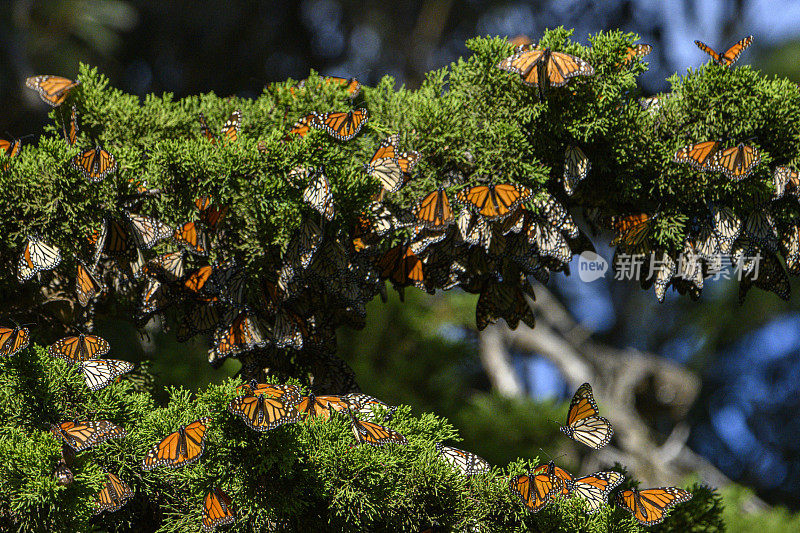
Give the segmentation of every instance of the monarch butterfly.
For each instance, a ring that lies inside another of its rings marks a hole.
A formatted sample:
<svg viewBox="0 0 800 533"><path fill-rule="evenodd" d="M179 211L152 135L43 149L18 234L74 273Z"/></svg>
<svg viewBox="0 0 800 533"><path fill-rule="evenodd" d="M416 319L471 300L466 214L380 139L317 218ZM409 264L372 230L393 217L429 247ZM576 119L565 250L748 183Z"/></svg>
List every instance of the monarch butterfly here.
<svg viewBox="0 0 800 533"><path fill-rule="evenodd" d="M293 268L298 264L304 269L309 266L323 239L323 233L320 227L310 218L306 218L301 226L294 233L288 244L283 260Z"/></svg>
<svg viewBox="0 0 800 533"><path fill-rule="evenodd" d="M424 274L422 261L413 252L410 247L403 245L398 245L389 250L377 261L376 265L381 279L389 279L397 286L405 286L411 284L419 284L423 282L424 278Z"/></svg>
<svg viewBox="0 0 800 533"><path fill-rule="evenodd" d="M559 52L552 52L549 48L543 49L534 49L530 49L520 51L498 63L497 67L503 70L519 74L524 84L539 87L540 95L544 96L548 86L557 87L564 86L570 78L577 76L589 76L594 74L594 69L589 63L575 56Z"/></svg>
<svg viewBox="0 0 800 533"><path fill-rule="evenodd" d="M349 408L360 416L365 417L374 416L373 407L379 407L381 410L388 411L384 416L383 421L386 422L392 417L396 409L395 405L391 407L379 400L369 395L358 393L351 393L341 397L346 402Z"/></svg>
<svg viewBox="0 0 800 533"><path fill-rule="evenodd" d="M742 232L750 241L771 251L777 250L778 235L778 231L774 221L772 215L764 210L757 210L751 212L745 220Z"/></svg>
<svg viewBox="0 0 800 533"><path fill-rule="evenodd" d="M305 419L320 417L325 420L329 419L332 410L338 411L342 411L349 408L349 403L340 396L336 395L325 395L317 396L312 393L305 397L302 397L295 407Z"/></svg>
<svg viewBox="0 0 800 533"><path fill-rule="evenodd" d="M147 471L160 466L165 466L169 468L175 468L196 462L203 455L205 436L210 419L203 417L185 426L181 426L177 431L168 435L148 451L142 462L142 469Z"/></svg>
<svg viewBox="0 0 800 533"><path fill-rule="evenodd" d="M215 204L211 198L206 196L195 199L195 205L199 212L199 220L209 228L213 230L226 216L228 212L228 207L224 205Z"/></svg>
<svg viewBox="0 0 800 533"><path fill-rule="evenodd" d="M0 150L4 151L5 155L8 159L12 159L19 154L21 147L21 140L8 141L0 138ZM6 163L2 168L3 170L7 169L10 163Z"/></svg>
<svg viewBox="0 0 800 533"><path fill-rule="evenodd" d="M29 344L30 337L28 328L17 326L13 328L5 327L0 327L0 357L9 357L26 348Z"/></svg>
<svg viewBox="0 0 800 533"><path fill-rule="evenodd" d="M364 124L368 123L368 111L362 108L345 112L334 112L330 113L316 114L314 120L307 122L311 127L325 130L328 134L341 141L346 141L355 137L360 131Z"/></svg>
<svg viewBox="0 0 800 533"><path fill-rule="evenodd" d="M233 399L229 404L227 408L230 413L239 416L249 428L261 432L272 430L284 424L298 422L301 418L301 413L292 405L297 399L293 394L274 396L270 387L257 387L253 389L246 389L246 394Z"/></svg>
<svg viewBox="0 0 800 533"><path fill-rule="evenodd" d="M423 253L430 245L440 242L447 238L449 234L448 231L434 230L423 227L415 226L412 241L409 248L411 252L418 255Z"/></svg>
<svg viewBox="0 0 800 533"><path fill-rule="evenodd" d="M312 127L317 127L318 121L318 117L317 113L312 113L297 120L293 125L290 130L284 138L284 140L291 140L295 136L302 137L308 134L308 133Z"/></svg>
<svg viewBox="0 0 800 533"><path fill-rule="evenodd" d="M430 229L442 229L453 223L454 219L447 195L443 189L437 189L424 197L418 202L412 210L413 214L421 224Z"/></svg>
<svg viewBox="0 0 800 533"><path fill-rule="evenodd" d="M96 277L94 272L90 269L81 261L77 259L76 290L78 301L81 306L85 307L91 299L101 293L104 289L102 282Z"/></svg>
<svg viewBox="0 0 800 533"><path fill-rule="evenodd" d="M118 377L130 371L134 368L134 364L125 361L110 359L96 359L80 362L78 367L84 376L85 382L88 388L93 391L101 390L110 384Z"/></svg>
<svg viewBox="0 0 800 533"><path fill-rule="evenodd" d="M561 233L544 221L529 220L527 228L527 236L530 243L535 245L540 255L551 257L562 263L569 263L572 257L572 251L568 243Z"/></svg>
<svg viewBox="0 0 800 533"><path fill-rule="evenodd" d="M101 357L110 351L110 344L104 339L98 336L80 334L77 336L71 336L63 338L50 345L48 349L48 355L57 357L65 360L70 363L81 362Z"/></svg>
<svg viewBox="0 0 800 533"><path fill-rule="evenodd" d="M624 480L624 476L617 472L611 471L599 472L578 478L574 478L569 472L555 465L552 460L546 465L540 465L533 470L534 475L550 472L558 479L561 485L560 495L571 496L575 495L586 500L588 507L585 511L590 514L598 512L603 504L607 504L608 494Z"/></svg>
<svg viewBox="0 0 800 533"><path fill-rule="evenodd" d="M496 322L499 318L503 318L512 330L517 328L520 320L533 329L535 321L533 312L525 299L521 287L510 282L496 282L490 279L481 290L476 307L476 323L479 330L485 329L488 325Z"/></svg>
<svg viewBox="0 0 800 533"><path fill-rule="evenodd" d="M755 148L740 143L735 147L723 149L716 152L708 164L709 169L722 172L730 179L737 182L750 176L754 167L760 163L761 157L760 152Z"/></svg>
<svg viewBox="0 0 800 533"><path fill-rule="evenodd" d="M787 269L791 274L796 275L800 274L800 225L792 224L787 230L781 242L781 246ZM2 349L0 349L0 354L2 354ZM2 337L0 333L0 340Z"/></svg>
<svg viewBox="0 0 800 533"><path fill-rule="evenodd" d="M367 444L373 446L383 446L389 444L393 444L404 445L408 444L407 439L398 432L375 423L370 422L357 419L349 408L347 411L351 419L352 429L356 441L356 445Z"/></svg>
<svg viewBox="0 0 800 533"><path fill-rule="evenodd" d="M712 210L713 216L713 224L712 229L719 243L720 251L723 254L730 254L734 243L738 238L742 230L742 220L735 214L733 210L727 207L720 207Z"/></svg>
<svg viewBox="0 0 800 533"><path fill-rule="evenodd" d="M281 348L287 348L291 347L300 350L303 348L304 338L308 333L302 318L295 313L284 308L279 311L276 315L273 335L276 347Z"/></svg>
<svg viewBox="0 0 800 533"><path fill-rule="evenodd" d="M97 421L70 421L51 426L51 433L62 440L76 452L79 452L102 443L110 439L126 437L126 433L123 428L105 420Z"/></svg>
<svg viewBox="0 0 800 533"><path fill-rule="evenodd" d="M692 144L685 146L677 151L673 159L674 162L687 163L700 170L708 170L712 167L710 164L721 145L721 141L705 141L698 143Z"/></svg>
<svg viewBox="0 0 800 533"><path fill-rule="evenodd" d="M751 269L744 267L744 272L741 278L739 288L739 304L743 302L747 293L753 284L763 290L773 292L785 301L789 301L791 287L787 275L777 257L772 252L764 252L760 262L757 267L754 263Z"/></svg>
<svg viewBox="0 0 800 533"><path fill-rule="evenodd" d="M536 209L540 217L545 219L553 227L559 231L567 234L570 238L574 239L579 236L579 231L577 226L565 207L548 194L534 198L531 202L531 206Z"/></svg>
<svg viewBox="0 0 800 533"><path fill-rule="evenodd" d="M399 152L399 138L397 134L393 134L382 141L366 167L367 175L378 178L386 192L392 193L398 191L410 178L410 173L421 157L417 151L407 152Z"/></svg>
<svg viewBox="0 0 800 533"><path fill-rule="evenodd" d="M79 129L77 119L77 111L76 106L73 105L71 109L70 122L69 131L64 130L65 140L69 146L74 146L76 142L77 136Z"/></svg>
<svg viewBox="0 0 800 533"><path fill-rule="evenodd" d="M664 250L660 257L656 259L654 255L650 255L650 259L654 259L654 264L651 265L652 270L655 271L655 276L653 281L655 293L659 303L663 303L665 299L665 294L670 282L675 275L677 269L676 262ZM646 280L643 278L643 282Z"/></svg>
<svg viewBox="0 0 800 533"><path fill-rule="evenodd" d="M616 497L618 505L632 514L639 523L647 526L657 524L663 521L667 510L676 505L690 500L693 495L688 491L673 487L663 487L640 490L633 489L619 492Z"/></svg>
<svg viewBox="0 0 800 533"><path fill-rule="evenodd" d="M183 277L185 272L185 263L186 255L185 251L178 251L164 254L149 261L145 269L148 276L154 277L159 279L159 281L174 282Z"/></svg>
<svg viewBox="0 0 800 533"><path fill-rule="evenodd" d="M626 246L635 247L640 245L647 238L653 218L643 213L624 216L613 219L613 226L618 235L611 241L610 246L616 246L621 244Z"/></svg>
<svg viewBox="0 0 800 533"><path fill-rule="evenodd" d="M491 244L492 234L491 225L482 217L477 214L465 209L460 213L457 222L460 237L468 244L480 246L488 251Z"/></svg>
<svg viewBox="0 0 800 533"><path fill-rule="evenodd" d="M644 110L648 111L652 114L655 114L663 105L663 101L665 97L662 95L656 95L648 97L643 97L638 100L640 107Z"/></svg>
<svg viewBox="0 0 800 533"><path fill-rule="evenodd" d="M335 210L333 201L333 197L329 181L321 169L317 171L315 178L309 184L303 193L303 200L310 205L328 220L332 220L335 215Z"/></svg>
<svg viewBox="0 0 800 533"><path fill-rule="evenodd" d="M638 44L632 47L627 47L626 51L621 63L622 65L626 65L630 63L651 53L653 48L652 49L652 45L646 44Z"/></svg>
<svg viewBox="0 0 800 533"><path fill-rule="evenodd" d="M143 291L139 309L139 320L147 320L151 314L164 310L173 303L169 295L166 287L159 281L155 279L148 279Z"/></svg>
<svg viewBox="0 0 800 533"><path fill-rule="evenodd" d="M349 99L355 99L360 92L361 86L356 78L345 78L333 76L322 77L325 84L329 84L334 83L345 87L348 93ZM308 80L303 80L296 86L299 88L304 88ZM293 95L294 93L293 88L289 88Z"/></svg>
<svg viewBox="0 0 800 533"><path fill-rule="evenodd" d="M487 186L474 186L463 189L457 193L457 201L465 205L477 208L478 214L490 221L499 221L512 214L518 205L530 198L532 191L525 186L510 184L499 184Z"/></svg>
<svg viewBox="0 0 800 533"><path fill-rule="evenodd" d="M444 446L441 442L436 442L436 450L440 456L464 475L470 476L489 471L491 467L488 462L477 455L473 453L448 446Z"/></svg>
<svg viewBox="0 0 800 533"><path fill-rule="evenodd" d="M783 197L786 190L792 193L797 197L800 197L800 173L794 169L784 166L779 166L775 168L773 175L773 182L775 190L773 197L776 200Z"/></svg>
<svg viewBox="0 0 800 533"><path fill-rule="evenodd" d="M98 182L117 170L117 164L114 158L109 152L97 145L95 148L87 150L77 155L71 159L71 164L74 169L82 173L83 176L91 182Z"/></svg>
<svg viewBox="0 0 800 533"><path fill-rule="evenodd" d="M216 331L213 338L213 351L216 357L224 357L244 351L250 350L256 347L262 347L266 345L266 341L262 335L254 317L248 311L244 311L235 318L231 324Z"/></svg>
<svg viewBox="0 0 800 533"><path fill-rule="evenodd" d="M591 167L591 163L582 150L578 147L569 145L565 154L565 160L563 176L563 184L565 191L568 195L572 195L576 187L582 180L586 178Z"/></svg>
<svg viewBox="0 0 800 533"><path fill-rule="evenodd" d="M37 91L41 99L53 107L58 106L66 99L70 91L75 87L80 84L80 82L57 76L49 75L42 75L26 78L26 84L27 87Z"/></svg>
<svg viewBox="0 0 800 533"><path fill-rule="evenodd" d="M511 492L520 498L526 508L533 512L537 512L545 507L550 501L552 496L558 493L561 489L559 481L550 469L535 474L532 472L514 477L510 480L509 484Z"/></svg>
<svg viewBox="0 0 800 533"><path fill-rule="evenodd" d="M577 390L570 404L567 419L567 424L559 429L566 435L574 440L595 449L603 448L610 440L613 434L613 428L607 419L598 415L598 407L593 397L591 385L585 382Z"/></svg>
<svg viewBox="0 0 800 533"><path fill-rule="evenodd" d="M224 141L230 142L234 142L238 139L238 135L240 131L241 123L241 113L239 110L235 110L224 124L221 131L221 136Z"/></svg>
<svg viewBox="0 0 800 533"><path fill-rule="evenodd" d="M209 238L208 233L204 225L199 222L194 221L186 223L175 229L173 237L178 243L184 246L196 255L203 256L207 256L210 250L208 242Z"/></svg>
<svg viewBox="0 0 800 533"><path fill-rule="evenodd" d="M750 46L753 40L753 36L749 35L736 43L721 55L704 43L696 39L694 43L702 50L711 56L715 63L722 66L728 67L735 62L743 51Z"/></svg>
<svg viewBox="0 0 800 533"><path fill-rule="evenodd" d="M17 277L18 281L23 282L31 278L37 273L41 271L54 269L61 261L61 255L59 249L54 246L47 245L38 236L28 236L28 241L24 250L18 262L18 270Z"/></svg>
<svg viewBox="0 0 800 533"><path fill-rule="evenodd" d="M207 533L214 531L217 527L231 524L235 522L235 516L232 509L232 501L229 495L217 487L205 496L202 523L202 530Z"/></svg>
<svg viewBox="0 0 800 533"><path fill-rule="evenodd" d="M294 385L288 385L264 383L258 383L254 378L247 383L243 383L237 387L237 391L245 395L249 395L256 396L263 395L274 398L283 399L287 404L294 405L300 401L302 395L299 387Z"/></svg>
<svg viewBox="0 0 800 533"><path fill-rule="evenodd" d="M216 145L217 141L216 137L207 124L203 113L201 111L199 114L200 128L201 134L213 144Z"/></svg>
<svg viewBox="0 0 800 533"><path fill-rule="evenodd" d="M125 211L124 214L131 229L137 246L141 249L150 249L159 241L167 238L173 234L173 229L166 224L161 222L154 218L132 213Z"/></svg>
<svg viewBox="0 0 800 533"><path fill-rule="evenodd" d="M192 305L184 314L179 325L178 330L176 335L179 342L183 342L196 335L213 331L218 325L221 319L219 311L213 302L207 302L201 301Z"/></svg>
<svg viewBox="0 0 800 533"><path fill-rule="evenodd" d="M127 228L119 221L115 219L108 221L104 219L97 239L97 251L92 261L96 263L101 251L112 256L120 256L129 254L135 247L134 241Z"/></svg>
<svg viewBox="0 0 800 533"><path fill-rule="evenodd" d="M132 498L134 494L131 488L112 473L108 473L108 479L103 488L95 497L94 505L96 509L95 515L104 511L115 512L124 506Z"/></svg>

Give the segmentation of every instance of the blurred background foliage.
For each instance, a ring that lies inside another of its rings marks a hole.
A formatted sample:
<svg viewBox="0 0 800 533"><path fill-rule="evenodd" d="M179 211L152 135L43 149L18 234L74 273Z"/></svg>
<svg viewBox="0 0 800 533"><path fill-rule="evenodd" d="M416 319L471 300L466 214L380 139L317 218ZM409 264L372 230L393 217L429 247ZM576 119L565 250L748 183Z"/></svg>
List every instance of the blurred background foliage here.
<svg viewBox="0 0 800 533"><path fill-rule="evenodd" d="M464 41L473 35L538 36L545 27L575 27L575 39L585 42L587 33L616 28L637 33L655 48L642 82L647 94L667 90L667 76L708 61L691 42L698 38L720 49L752 32L755 45L739 60L764 71L800 81L800 65L795 61L800 45L800 8L795 2L758 0L608 1L558 1L398 0L388 3L323 0L256 2L148 2L141 0L11 0L0 4L0 135L19 138L41 130L48 110L24 84L26 76L46 73L75 76L79 60L98 67L118 88L136 95L171 92L180 97L209 91L254 98L271 82L306 77L312 68L324 74L355 77L370 86L386 73L411 87L417 87L427 71L443 66L466 52ZM651 352L683 365L702 379L702 388L688 418L690 447L769 504L800 509L800 420L794 414L800 406L800 298L785 304L772 294L753 291L742 306L736 305L736 282L710 282L698 304L671 293L661 306L635 283L604 279L584 284L574 276L556 275L547 286L593 338L608 345ZM461 444L499 465L544 451L554 456L563 453L565 467L578 467L575 451L554 447L556 427L571 392L554 364L532 352L518 349L511 356L525 395L510 398L494 390L480 359L473 312L475 296L454 292L430 297L410 289L403 305L396 298L370 303L364 331L339 331L340 355L352 366L364 391L391 403L403 403L448 417L466 440ZM100 320L98 331L113 344L116 358L150 362L160 386L181 384L193 390L236 373L238 363L230 360L220 371L209 368L202 340L179 345L172 334L152 328L140 336L123 317ZM800 527L797 516L780 509L753 511L746 489L733 486L725 491L730 531L787 531ZM607 235L594 239L600 256L610 258Z"/></svg>

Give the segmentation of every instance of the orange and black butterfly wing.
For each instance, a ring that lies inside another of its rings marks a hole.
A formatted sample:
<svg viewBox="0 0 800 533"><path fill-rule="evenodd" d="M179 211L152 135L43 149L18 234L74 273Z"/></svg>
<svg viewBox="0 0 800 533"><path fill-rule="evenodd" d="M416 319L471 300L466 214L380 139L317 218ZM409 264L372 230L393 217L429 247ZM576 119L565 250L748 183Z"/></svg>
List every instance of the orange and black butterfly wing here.
<svg viewBox="0 0 800 533"><path fill-rule="evenodd" d="M721 58L719 54L709 46L699 40L695 40L694 42L698 48L710 55L714 61L714 62L719 63Z"/></svg>
<svg viewBox="0 0 800 533"><path fill-rule="evenodd" d="M234 110L223 126L221 134L222 139L228 142L235 142L238 138L241 127L241 112L238 110Z"/></svg>
<svg viewBox="0 0 800 533"><path fill-rule="evenodd" d="M414 208L413 213L419 222L426 227L430 229L441 229L453 223L454 219L447 195L443 189L438 189L430 193L420 200Z"/></svg>
<svg viewBox="0 0 800 533"><path fill-rule="evenodd" d="M104 287L101 281L95 275L82 261L78 260L76 280L76 291L79 304L84 307L88 305L89 301L103 291Z"/></svg>
<svg viewBox="0 0 800 533"><path fill-rule="evenodd" d="M20 327L11 328L5 327L0 327L0 357L10 357L28 346L30 337L28 328Z"/></svg>
<svg viewBox="0 0 800 533"><path fill-rule="evenodd" d="M60 76L42 75L27 78L26 83L27 87L37 91L42 100L54 107L59 105L64 102L71 90L80 83Z"/></svg>
<svg viewBox="0 0 800 533"><path fill-rule="evenodd" d="M94 505L96 509L96 515L104 511L113 512L118 510L125 505L134 494L131 488L114 474L108 472L108 478L102 490L96 495Z"/></svg>
<svg viewBox="0 0 800 533"><path fill-rule="evenodd" d="M534 86L539 86L539 73L538 64L544 59L544 50L531 49L529 50L520 51L498 63L497 67L503 70L515 73L520 75L524 84Z"/></svg>
<svg viewBox="0 0 800 533"><path fill-rule="evenodd" d="M718 151L709 163L709 168L722 172L730 179L735 181L739 181L750 176L755 166L760 162L761 158L760 154L755 148L741 143L735 147L730 148Z"/></svg>
<svg viewBox="0 0 800 533"><path fill-rule="evenodd" d="M117 170L117 164L113 156L107 151L99 146L94 148L87 150L75 156L71 161L72 167L82 173L83 177L92 182L98 182Z"/></svg>
<svg viewBox="0 0 800 533"><path fill-rule="evenodd" d="M554 494L560 490L558 481L551 472L546 471L541 473L516 476L510 480L510 488L512 493L518 496L526 507L533 512L537 512L546 506L549 502Z"/></svg>
<svg viewBox="0 0 800 533"><path fill-rule="evenodd" d="M593 396L590 384L584 383L576 392L569 406L567 424L560 428L565 435L592 448L599 449L608 443L613 435L613 430L609 421L598 414L598 408Z"/></svg>
<svg viewBox="0 0 800 533"><path fill-rule="evenodd" d="M722 56L725 65L729 65L737 61L742 52L752 44L753 36L749 35L739 41L727 50Z"/></svg>
<svg viewBox="0 0 800 533"><path fill-rule="evenodd" d="M546 464L536 466L532 472L533 476L545 474L550 474L554 477L556 486L552 494L555 495L569 496L573 486L573 476L567 471L562 468L555 465L553 461L551 461Z"/></svg>
<svg viewBox="0 0 800 533"><path fill-rule="evenodd" d="M566 84L570 78L577 76L589 76L594 74L594 69L589 63L578 57L564 53L558 52L550 52L546 67L549 85L555 87L560 87Z"/></svg>
<svg viewBox="0 0 800 533"><path fill-rule="evenodd" d="M334 113L326 113L317 116L317 121L311 123L311 126L323 129L336 139L346 141L355 137L360 131L363 126L368 120L368 111L362 107L348 112Z"/></svg>
<svg viewBox="0 0 800 533"><path fill-rule="evenodd" d="M65 422L53 427L51 431L57 436L61 438L75 451L79 452L99 444L113 438L121 438L126 436L126 432L123 428L105 420L98 421L73 421Z"/></svg>
<svg viewBox="0 0 800 533"><path fill-rule="evenodd" d="M217 140L215 136L209 127L202 112L199 115L200 126L201 134L213 144L216 144Z"/></svg>
<svg viewBox="0 0 800 533"><path fill-rule="evenodd" d="M169 468L175 468L196 462L202 455L204 451L204 440L210 419L205 417L191 423L175 432L170 434L148 451L142 463L142 468L147 471L159 466L165 466Z"/></svg>
<svg viewBox="0 0 800 533"><path fill-rule="evenodd" d="M176 228L173 238L180 244L188 248L194 255L206 256L209 252L208 235L205 226L199 222L188 222Z"/></svg>
<svg viewBox="0 0 800 533"><path fill-rule="evenodd" d="M398 432L375 423L370 422L357 419L349 409L347 409L352 423L352 430L356 440L356 445L363 444L367 444L373 446L383 446L389 444L397 444L404 445L408 444L407 439Z"/></svg>
<svg viewBox="0 0 800 533"><path fill-rule="evenodd" d="M97 358L106 354L110 349L110 344L103 338L93 335L81 335L77 336L67 337L58 340L48 348L48 355L54 356L66 360L71 363L84 361Z"/></svg>
<svg viewBox="0 0 800 533"><path fill-rule="evenodd" d="M301 414L292 404L294 400L291 396L285 399L271 398L262 393L256 395L250 394L235 398L228 406L228 411L238 416L253 430L262 432L274 429L284 424L300 421Z"/></svg>
<svg viewBox="0 0 800 533"><path fill-rule="evenodd" d="M213 532L217 527L231 524L235 522L235 516L232 507L232 500L225 492L218 488L216 488L205 496L202 523L202 528L205 533Z"/></svg>
<svg viewBox="0 0 800 533"><path fill-rule="evenodd" d="M713 157L719 149L720 145L720 141L706 141L685 146L676 152L673 161L677 162L690 164L696 168L703 170L709 170L708 164L712 161Z"/></svg>
<svg viewBox="0 0 800 533"><path fill-rule="evenodd" d="M640 524L647 526L657 524L663 521L666 515L666 511L675 505L688 501L693 497L689 491L673 487L662 487L642 490L626 490L617 494L617 502L619 506L631 513Z"/></svg>
<svg viewBox="0 0 800 533"><path fill-rule="evenodd" d="M624 480L624 476L618 472L610 471L593 473L589 475L574 479L571 484L571 493L574 495L584 499L587 503L585 510L590 514L597 512L607 503L609 493Z"/></svg>

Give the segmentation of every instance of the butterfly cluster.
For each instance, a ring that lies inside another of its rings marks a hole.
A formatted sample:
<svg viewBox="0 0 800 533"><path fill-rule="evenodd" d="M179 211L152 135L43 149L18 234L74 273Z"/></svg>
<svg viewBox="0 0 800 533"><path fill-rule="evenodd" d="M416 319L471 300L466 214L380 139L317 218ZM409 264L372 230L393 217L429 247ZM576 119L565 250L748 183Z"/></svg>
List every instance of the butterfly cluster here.
<svg viewBox="0 0 800 533"><path fill-rule="evenodd" d="M519 498L528 510L536 512L542 509L555 497L578 497L585 501L584 510L590 514L598 512L608 501L609 494L625 479L623 475L614 471L602 471L577 478L551 461L546 464L539 465L529 472L512 478L509 482L511 492ZM613 430L609 421L599 415L590 384L584 383L576 392L569 406L566 425L560 428L563 433L574 440L594 449L599 449L609 443L613 435ZM631 513L640 524L648 526L662 522L671 507L691 499L691 492L673 487L663 487L640 490L632 489L618 492L616 496L617 505Z"/></svg>

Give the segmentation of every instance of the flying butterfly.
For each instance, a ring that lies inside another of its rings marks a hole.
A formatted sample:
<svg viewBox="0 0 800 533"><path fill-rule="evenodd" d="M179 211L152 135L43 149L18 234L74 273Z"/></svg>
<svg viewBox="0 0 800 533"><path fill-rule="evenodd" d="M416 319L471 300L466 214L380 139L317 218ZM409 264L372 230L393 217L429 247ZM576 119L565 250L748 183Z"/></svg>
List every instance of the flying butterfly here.
<svg viewBox="0 0 800 533"><path fill-rule="evenodd" d="M231 413L240 417L248 427L256 431L263 432L271 430L285 424L298 422L301 418L301 413L292 405L297 401L297 397L292 394L272 394L273 388L257 386L253 388L245 388L246 393L232 400L226 409Z"/></svg>
<svg viewBox="0 0 800 533"><path fill-rule="evenodd" d="M49 75L42 75L26 78L26 84L27 87L37 91L41 99L53 107L58 106L63 103L73 88L81 83L78 81L73 81L64 77Z"/></svg>
<svg viewBox="0 0 800 533"><path fill-rule="evenodd" d="M721 55L701 41L697 40L693 41L699 48L711 56L714 62L719 65L726 67L728 67L736 61L743 51L751 45L753 40L753 36L749 35L736 43Z"/></svg>
<svg viewBox="0 0 800 533"><path fill-rule="evenodd" d="M88 306L89 301L104 290L104 286L92 270L87 267L82 261L77 260L76 289L79 304L84 307Z"/></svg>
<svg viewBox="0 0 800 533"><path fill-rule="evenodd" d="M467 476L471 476L489 471L491 467L488 462L477 455L471 452L448 446L444 446L441 442L437 442L436 445L437 454L463 474Z"/></svg>
<svg viewBox="0 0 800 533"><path fill-rule="evenodd" d="M352 429L356 441L356 445L367 444L373 446L383 446L389 444L393 444L404 445L408 444L407 439L399 433L391 429L378 424L357 419L349 408L347 411L351 419Z"/></svg>
<svg viewBox="0 0 800 533"><path fill-rule="evenodd" d="M554 52L549 49L529 49L519 51L498 63L497 67L503 70L519 74L524 84L538 87L543 97L548 87L560 87L566 85L570 78L577 76L589 76L594 74L594 69L589 63L575 56L560 52Z"/></svg>
<svg viewBox="0 0 800 533"><path fill-rule="evenodd" d="M498 184L486 186L474 186L463 189L457 193L457 201L461 204L476 208L479 215L490 221L499 221L512 214L518 206L532 196L532 191L525 186L510 184Z"/></svg>
<svg viewBox="0 0 800 533"><path fill-rule="evenodd" d="M132 489L125 483L112 473L108 473L108 479L100 492L96 494L95 499L94 506L96 510L95 515L105 511L114 512L123 507L133 497L134 493Z"/></svg>
<svg viewBox="0 0 800 533"><path fill-rule="evenodd" d="M692 494L688 491L673 487L662 487L639 490L633 489L619 492L616 497L617 504L622 508L631 513L640 524L647 526L657 524L664 520L667 510L676 505L691 500Z"/></svg>
<svg viewBox="0 0 800 533"><path fill-rule="evenodd" d="M761 157L760 153L757 149L739 142L738 146L718 150L708 163L708 168L711 170L722 172L730 179L738 182L750 176L754 168L760 163Z"/></svg>
<svg viewBox="0 0 800 533"><path fill-rule="evenodd" d="M78 363L93 359L99 358L108 353L110 346L106 340L98 336L80 334L77 336L71 336L60 339L48 347L48 355L57 357L65 360L71 363Z"/></svg>
<svg viewBox="0 0 800 533"><path fill-rule="evenodd" d="M131 363L126 361L110 359L94 359L80 362L77 367L83 373L86 385L90 390L95 391L102 389L113 383L116 378L132 370L135 366Z"/></svg>
<svg viewBox="0 0 800 533"><path fill-rule="evenodd" d="M169 468L175 468L196 462L202 456L205 446L205 436L210 418L203 417L185 426L181 426L177 431L168 435L148 451L142 462L142 469L147 471L160 466L165 466Z"/></svg>
<svg viewBox="0 0 800 533"><path fill-rule="evenodd" d="M117 170L117 164L115 159L109 152L97 145L95 148L89 149L77 155L71 159L71 164L74 169L80 172L88 180L93 183L98 182Z"/></svg>
<svg viewBox="0 0 800 533"><path fill-rule="evenodd" d="M364 124L368 123L368 111L362 108L345 112L336 112L316 114L315 119L308 122L308 125L317 129L322 129L338 140L345 141L352 139L359 133Z"/></svg>
<svg viewBox="0 0 800 533"><path fill-rule="evenodd" d="M202 529L205 533L213 532L218 527L235 523L235 516L232 507L232 501L229 495L217 487L205 496L202 523L201 521Z"/></svg>
<svg viewBox="0 0 800 533"><path fill-rule="evenodd" d="M25 248L18 262L18 269L17 278L19 282L27 281L39 272L46 270L53 270L61 261L61 255L59 249L54 246L45 244L38 236L28 236L28 241Z"/></svg>
<svg viewBox="0 0 800 533"><path fill-rule="evenodd" d="M304 201L310 205L328 220L332 220L335 215L335 211L330 183L321 169L317 171L315 177L304 191L302 197Z"/></svg>
<svg viewBox="0 0 800 533"><path fill-rule="evenodd" d="M511 492L520 498L526 508L533 512L537 512L545 507L550 501L552 497L560 492L561 488L561 484L549 468L536 474L532 472L528 474L519 475L511 479L509 483Z"/></svg>
<svg viewBox="0 0 800 533"><path fill-rule="evenodd" d="M105 420L97 421L70 421L51 426L51 433L62 440L76 452L79 452L102 443L110 439L126 437L126 433L123 428Z"/></svg>
<svg viewBox="0 0 800 533"><path fill-rule="evenodd" d="M0 357L9 357L26 348L29 344L30 336L28 328L17 326L13 328L2 326L0 329Z"/></svg>
<svg viewBox="0 0 800 533"><path fill-rule="evenodd" d="M447 195L443 189L438 189L423 197L414 207L411 212L421 224L430 229L443 229L454 222L454 218Z"/></svg>
<svg viewBox="0 0 800 533"><path fill-rule="evenodd" d="M579 147L570 145L567 148L565 155L565 160L563 176L563 184L565 191L568 195L572 195L580 182L586 178L591 167L591 163L586 155Z"/></svg>
<svg viewBox="0 0 800 533"><path fill-rule="evenodd" d="M577 390L571 402L569 407L566 425L559 428L563 433L574 440L592 448L597 449L604 447L610 441L613 434L613 428L607 419L598 415L598 407L593 397L591 385L585 382Z"/></svg>

